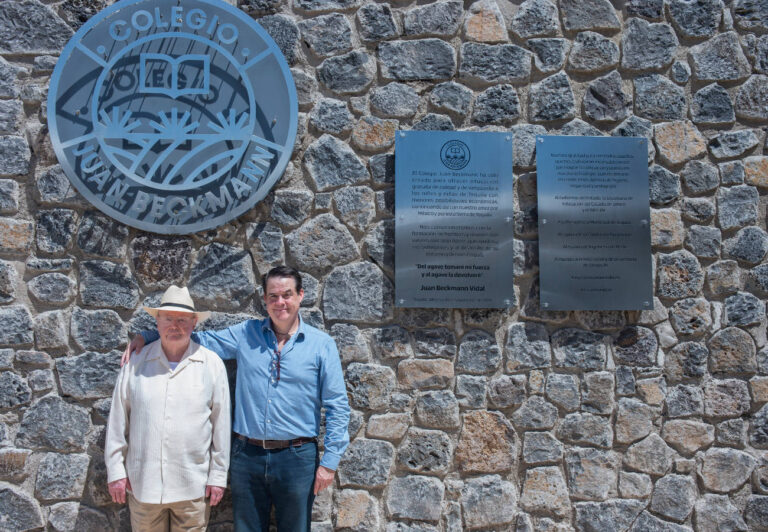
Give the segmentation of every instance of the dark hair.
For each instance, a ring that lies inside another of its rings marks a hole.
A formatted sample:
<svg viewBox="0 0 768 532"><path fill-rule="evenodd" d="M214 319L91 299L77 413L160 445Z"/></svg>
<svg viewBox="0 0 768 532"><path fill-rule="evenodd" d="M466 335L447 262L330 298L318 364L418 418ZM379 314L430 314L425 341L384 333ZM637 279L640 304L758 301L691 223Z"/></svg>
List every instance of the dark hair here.
<svg viewBox="0 0 768 532"><path fill-rule="evenodd" d="M294 279L297 293L302 290L302 280L298 271L290 266L281 265L271 269L262 279L262 287L265 294L268 280L275 277L281 278L286 277L291 277Z"/></svg>

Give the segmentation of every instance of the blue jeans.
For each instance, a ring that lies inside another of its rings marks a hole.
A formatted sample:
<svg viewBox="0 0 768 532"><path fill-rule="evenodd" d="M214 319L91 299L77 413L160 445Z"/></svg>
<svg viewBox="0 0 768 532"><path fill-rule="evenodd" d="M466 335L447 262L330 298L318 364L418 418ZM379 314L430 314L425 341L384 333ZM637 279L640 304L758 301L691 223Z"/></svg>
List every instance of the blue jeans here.
<svg viewBox="0 0 768 532"><path fill-rule="evenodd" d="M313 489L315 473L319 463L317 443L309 442L297 447L289 447L284 449L266 450L233 436L232 450L230 460L230 470L235 532L269 532L270 508L274 503L278 532L310 532L311 511L314 498Z"/></svg>

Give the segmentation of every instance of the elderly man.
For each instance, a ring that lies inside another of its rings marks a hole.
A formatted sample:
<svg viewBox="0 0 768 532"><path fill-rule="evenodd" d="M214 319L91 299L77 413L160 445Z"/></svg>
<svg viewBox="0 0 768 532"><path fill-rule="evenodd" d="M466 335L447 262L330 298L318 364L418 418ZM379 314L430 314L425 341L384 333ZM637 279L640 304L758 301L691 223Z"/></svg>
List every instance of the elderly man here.
<svg viewBox="0 0 768 532"><path fill-rule="evenodd" d="M209 317L207 312L196 312L187 288L172 286L164 293L159 308L143 308L156 318L159 340L148 344L122 368L115 386L107 430L105 450L109 492L114 502L129 504L132 528L137 531L202 531L206 529L210 508L221 500L226 483L229 461L231 424L227 375L223 362L214 352L190 340L195 324Z"/></svg>
<svg viewBox="0 0 768 532"><path fill-rule="evenodd" d="M281 266L272 269L263 278L264 299L269 320L249 320L220 331L195 333L193 339L227 359L236 359L238 363L231 470L235 531L269 531L270 508L274 503L278 532L305 532L310 530L311 510L314 496L332 482L340 459L349 441L348 431L349 409L338 350L330 336L303 322L298 313L304 295L301 278L296 269ZM317 438L322 407L326 413L326 430L322 460L318 460ZM135 338L126 350L128 354L157 336L146 332Z"/></svg>

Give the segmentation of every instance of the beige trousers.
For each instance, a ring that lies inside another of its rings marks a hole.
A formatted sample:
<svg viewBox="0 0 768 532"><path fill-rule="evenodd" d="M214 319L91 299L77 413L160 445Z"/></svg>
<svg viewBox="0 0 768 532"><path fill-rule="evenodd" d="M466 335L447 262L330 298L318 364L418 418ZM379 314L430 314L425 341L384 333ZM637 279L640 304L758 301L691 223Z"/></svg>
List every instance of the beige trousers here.
<svg viewBox="0 0 768 532"><path fill-rule="evenodd" d="M205 532L210 512L210 506L204 496L198 499L165 504L140 503L132 494L128 492L128 503L130 511L131 527L134 532L178 532L182 531L199 532Z"/></svg>

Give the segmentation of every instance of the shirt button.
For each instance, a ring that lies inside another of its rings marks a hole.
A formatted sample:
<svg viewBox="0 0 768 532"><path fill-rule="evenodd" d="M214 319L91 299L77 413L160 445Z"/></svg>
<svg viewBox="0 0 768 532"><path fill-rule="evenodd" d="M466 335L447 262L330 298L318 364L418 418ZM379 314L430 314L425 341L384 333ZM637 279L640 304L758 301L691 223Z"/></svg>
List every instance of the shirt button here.
<svg viewBox="0 0 768 532"><path fill-rule="evenodd" d="M267 420L267 423L271 423L271 420Z"/></svg>
<svg viewBox="0 0 768 532"><path fill-rule="evenodd" d="M271 403L273 401L269 400L268 399L268 403Z"/></svg>

